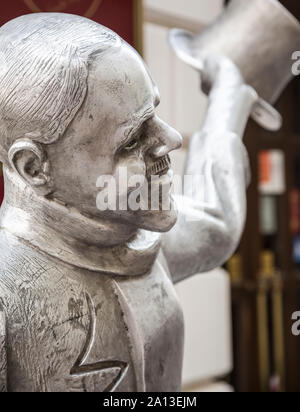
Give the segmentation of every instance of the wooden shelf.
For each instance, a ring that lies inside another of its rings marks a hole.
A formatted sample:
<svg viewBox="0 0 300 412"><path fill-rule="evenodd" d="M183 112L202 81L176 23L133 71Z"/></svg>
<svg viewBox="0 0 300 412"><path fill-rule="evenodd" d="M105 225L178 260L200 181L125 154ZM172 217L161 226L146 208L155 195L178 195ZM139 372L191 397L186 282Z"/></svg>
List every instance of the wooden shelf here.
<svg viewBox="0 0 300 412"><path fill-rule="evenodd" d="M259 319L257 303L258 282L257 277L260 267L260 257L263 250L262 236L260 232L259 217L258 164L258 155L260 151L276 149L282 150L285 156L286 192L277 198L278 216L278 246L276 251L277 265L282 274L283 282L282 287L284 339L285 353L285 391L290 392L300 392L300 340L292 335L291 330L292 323L291 318L293 312L300 311L300 269L294 266L292 251L292 236L290 229L289 212L290 214L289 193L296 183L295 174L295 163L298 156L300 161L300 75L291 84L282 95L276 107L283 117L283 127L279 132L273 133L265 131L251 120L246 131L245 142L249 155L252 172L252 182L248 190L248 205L247 220L244 235L238 250L241 257L243 269L243 281L232 285L232 301L234 325L233 329L234 341L234 358L235 366L231 382L237 391L248 392L260 391L260 361L258 352L259 332ZM300 19L300 0L282 0L281 2ZM270 352L274 349L271 341Z"/></svg>

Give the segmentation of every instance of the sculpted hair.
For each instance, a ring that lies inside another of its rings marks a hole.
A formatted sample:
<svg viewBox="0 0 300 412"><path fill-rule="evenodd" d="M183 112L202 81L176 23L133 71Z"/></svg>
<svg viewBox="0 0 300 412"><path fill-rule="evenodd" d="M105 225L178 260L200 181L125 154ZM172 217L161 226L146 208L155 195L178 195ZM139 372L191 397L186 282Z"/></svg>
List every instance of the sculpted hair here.
<svg viewBox="0 0 300 412"><path fill-rule="evenodd" d="M43 144L50 144L56 141L63 135L83 103L87 93L88 67L93 56L101 54L112 48L118 48L122 41L118 35L106 28L94 22L79 16L51 13L43 13L23 16L13 20L0 28L0 143L2 154L7 152L12 144L18 139L26 137Z"/></svg>

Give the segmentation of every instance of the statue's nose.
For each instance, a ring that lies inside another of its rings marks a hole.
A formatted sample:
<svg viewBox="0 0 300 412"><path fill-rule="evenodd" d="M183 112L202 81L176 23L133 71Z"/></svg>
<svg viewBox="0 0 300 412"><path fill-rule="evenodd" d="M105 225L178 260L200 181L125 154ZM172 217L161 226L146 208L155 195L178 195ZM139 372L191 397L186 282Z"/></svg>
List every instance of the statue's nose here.
<svg viewBox="0 0 300 412"><path fill-rule="evenodd" d="M156 138L159 139L159 144L153 149L152 154L153 156L158 158L166 155L172 151L181 148L182 144L182 137L179 132L178 132L173 128L163 121L157 117L156 123L157 121L156 130Z"/></svg>

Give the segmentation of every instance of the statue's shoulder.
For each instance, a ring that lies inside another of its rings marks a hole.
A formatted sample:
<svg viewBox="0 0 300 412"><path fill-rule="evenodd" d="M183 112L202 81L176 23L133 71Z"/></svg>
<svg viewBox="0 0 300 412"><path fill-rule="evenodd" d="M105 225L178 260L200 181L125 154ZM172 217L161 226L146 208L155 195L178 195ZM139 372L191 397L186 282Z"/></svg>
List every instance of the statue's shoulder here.
<svg viewBox="0 0 300 412"><path fill-rule="evenodd" d="M28 263L30 262L30 258L34 251L30 250L22 241L5 230L1 229L0 232L0 284L4 281L7 276L11 276L22 269L22 271L27 271ZM27 266L25 263L26 260Z"/></svg>
<svg viewBox="0 0 300 412"><path fill-rule="evenodd" d="M38 286L38 280L44 278L48 272L50 278L56 279L62 271L58 263L54 263L49 257L43 254L38 250L20 239L4 230L0 230L0 301L6 298L11 299L20 289L21 291L26 284L26 288L30 290Z"/></svg>
<svg viewBox="0 0 300 412"><path fill-rule="evenodd" d="M9 308L13 306L16 299L17 293L16 293L22 279L24 273L26 278L26 272L27 272L33 269L24 263L24 257L26 253L20 240L1 228L0 233L0 315L6 313L6 316Z"/></svg>
<svg viewBox="0 0 300 412"><path fill-rule="evenodd" d="M22 242L22 241L15 236L11 234L7 231L1 228L0 233L0 270L6 266L5 263L13 263L15 258L22 255L26 246Z"/></svg>

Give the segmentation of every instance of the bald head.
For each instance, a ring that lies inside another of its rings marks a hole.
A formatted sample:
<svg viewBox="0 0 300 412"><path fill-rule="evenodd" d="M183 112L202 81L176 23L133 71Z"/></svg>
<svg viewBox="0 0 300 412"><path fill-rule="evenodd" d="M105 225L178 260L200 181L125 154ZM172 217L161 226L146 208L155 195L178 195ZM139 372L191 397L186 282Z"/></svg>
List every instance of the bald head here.
<svg viewBox="0 0 300 412"><path fill-rule="evenodd" d="M5 155L11 146L17 139L27 137L34 141L45 144L53 143L63 135L83 103L86 96L89 64L93 57L114 49L119 48L122 41L116 33L88 19L78 16L58 13L39 13L22 16L9 22L0 28L0 144L3 161L5 161Z"/></svg>

